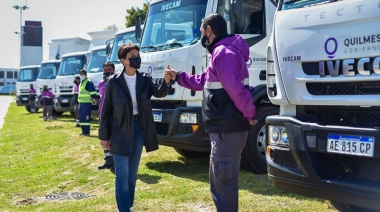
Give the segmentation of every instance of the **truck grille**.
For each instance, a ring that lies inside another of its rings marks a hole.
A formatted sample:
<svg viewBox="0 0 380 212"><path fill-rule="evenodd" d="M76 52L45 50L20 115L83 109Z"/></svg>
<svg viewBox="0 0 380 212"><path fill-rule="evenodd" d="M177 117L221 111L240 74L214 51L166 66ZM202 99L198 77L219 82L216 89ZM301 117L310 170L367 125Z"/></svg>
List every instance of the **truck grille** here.
<svg viewBox="0 0 380 212"><path fill-rule="evenodd" d="M324 106L297 106L297 118L302 121L307 122L314 122L320 125L328 125L337 126L354 127L367 128L380 129L380 107L370 107L366 108L353 106L349 107L344 106L340 107Z"/></svg>
<svg viewBox="0 0 380 212"><path fill-rule="evenodd" d="M152 100L151 102L153 110L154 109L174 109L178 107L184 107L186 106L186 102L182 101L168 101Z"/></svg>
<svg viewBox="0 0 380 212"><path fill-rule="evenodd" d="M379 95L380 93L380 82L347 82L341 83L336 82L332 83L306 83L306 86L309 93L313 95Z"/></svg>
<svg viewBox="0 0 380 212"><path fill-rule="evenodd" d="M166 136L168 132L169 127L169 123L165 123L155 122L156 130L157 131L157 135L164 136Z"/></svg>
<svg viewBox="0 0 380 212"><path fill-rule="evenodd" d="M315 171L319 177L325 180L334 178L344 180L360 180L367 185L373 184L377 184L379 187L380 165L380 160L371 158L352 156L341 155L335 154L328 154L311 152L311 156L312 160Z"/></svg>

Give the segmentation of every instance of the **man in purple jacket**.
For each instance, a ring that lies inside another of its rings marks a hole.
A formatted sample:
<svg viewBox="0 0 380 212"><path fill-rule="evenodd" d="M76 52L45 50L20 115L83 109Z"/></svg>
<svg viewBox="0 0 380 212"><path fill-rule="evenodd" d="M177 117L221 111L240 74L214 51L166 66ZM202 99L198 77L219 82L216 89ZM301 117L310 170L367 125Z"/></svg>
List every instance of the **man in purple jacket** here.
<svg viewBox="0 0 380 212"><path fill-rule="evenodd" d="M31 113L35 113L36 111L35 101L36 95L36 91L33 85L34 84L30 84L29 95L29 101L30 111Z"/></svg>
<svg viewBox="0 0 380 212"><path fill-rule="evenodd" d="M43 87L43 91L41 94L43 109L43 113L44 121L51 120L53 120L52 111L53 104L54 100L54 96L52 92L49 90L47 85L44 85Z"/></svg>
<svg viewBox="0 0 380 212"><path fill-rule="evenodd" d="M99 111L98 116L100 120L103 106L103 104L106 92L106 87L107 81L110 76L114 74L115 70L115 65L111 62L106 62L103 66L103 80L99 83L98 87L100 96L99 107ZM114 162L113 155L111 154L109 149L103 149L105 158L104 156L105 163L99 166L98 167L99 170L110 168L111 172L114 172Z"/></svg>
<svg viewBox="0 0 380 212"><path fill-rule="evenodd" d="M208 66L202 74L190 75L185 72L178 72L168 66L164 74L170 74L172 80L176 80L178 84L189 89L199 91L203 90L202 114L205 125L211 141L211 149L209 173L211 195L218 211L238 211L238 179L240 167L240 159L242 151L246 143L250 126L255 124L257 121L253 120L256 110L249 88L248 80L249 76L246 64L249 58L249 47L243 38L238 35L231 35L227 34L227 25L225 20L221 15L215 14L211 14L202 20L202 24L200 30L202 34L201 44L208 50L210 59Z"/></svg>

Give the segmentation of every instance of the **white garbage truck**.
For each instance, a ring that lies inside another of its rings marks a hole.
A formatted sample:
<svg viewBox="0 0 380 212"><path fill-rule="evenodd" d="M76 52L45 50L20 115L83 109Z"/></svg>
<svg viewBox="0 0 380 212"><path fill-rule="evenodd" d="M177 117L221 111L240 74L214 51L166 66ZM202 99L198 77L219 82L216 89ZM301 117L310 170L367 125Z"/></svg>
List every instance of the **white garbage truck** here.
<svg viewBox="0 0 380 212"><path fill-rule="evenodd" d="M255 87L251 91L257 110L257 117L258 123L251 128L245 149L242 154L242 168L257 173L266 173L265 141L265 116L278 114L278 107L272 105L268 98L266 88L266 50L272 29L273 16L276 9L276 2L269 0L166 0L152 0L150 4L141 39L140 53L142 60L142 64L139 70L151 74L154 80L160 82L163 78L165 69L168 64L173 68L179 71L184 71L190 74L201 74L210 60L205 49L201 46L201 35L200 28L202 19L212 13L221 14L227 21L228 32L241 35L248 42L250 53L249 60L246 64L249 70L249 85ZM175 83L171 92L164 98L152 98L153 115L160 145L172 146L180 154L186 157L201 156L209 155L211 147L209 137L204 128L201 109L202 93L183 88ZM137 31L141 27L136 26L136 34L141 34Z"/></svg>
<svg viewBox="0 0 380 212"><path fill-rule="evenodd" d="M70 112L73 117L74 115L74 100L73 102L74 94L74 83L73 83L75 76L79 76L80 70L86 70L88 63L88 59L90 52L86 51L76 52L69 53L62 55L60 67L55 82L55 92L54 107L57 112Z"/></svg>
<svg viewBox="0 0 380 212"><path fill-rule="evenodd" d="M36 100L36 108L43 108L41 95L44 87L46 85L50 91L54 94L55 94L55 81L59 68L60 64L60 60L45 60L41 62L40 71L36 80L36 91L37 95ZM56 115L60 115L63 113L61 112L56 112L54 108L52 112Z"/></svg>
<svg viewBox="0 0 380 212"><path fill-rule="evenodd" d="M36 80L39 73L40 67L40 65L30 65L28 66L23 66L19 68L18 74L18 78L16 84L16 105L19 106L25 106L26 110L29 112L31 112L29 104L29 90L31 83L35 89L36 87ZM36 108L37 112L38 108Z"/></svg>
<svg viewBox="0 0 380 212"><path fill-rule="evenodd" d="M280 0L274 19L273 29L267 52L267 88L270 101L280 107L280 114L266 117L267 133L267 152L268 176L276 188L302 195L327 199L340 211L380 211L380 60L380 0Z"/></svg>

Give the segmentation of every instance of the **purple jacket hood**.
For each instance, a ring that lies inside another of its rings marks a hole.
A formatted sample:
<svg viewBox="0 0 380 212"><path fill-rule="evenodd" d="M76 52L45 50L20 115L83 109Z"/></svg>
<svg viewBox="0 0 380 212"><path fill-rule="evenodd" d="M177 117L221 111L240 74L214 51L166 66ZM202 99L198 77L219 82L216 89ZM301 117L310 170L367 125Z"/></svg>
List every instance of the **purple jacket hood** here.
<svg viewBox="0 0 380 212"><path fill-rule="evenodd" d="M234 35L225 38L221 40L215 44L214 49L221 45L232 46L234 47L241 52L246 63L249 59L249 47L244 39L239 35Z"/></svg>

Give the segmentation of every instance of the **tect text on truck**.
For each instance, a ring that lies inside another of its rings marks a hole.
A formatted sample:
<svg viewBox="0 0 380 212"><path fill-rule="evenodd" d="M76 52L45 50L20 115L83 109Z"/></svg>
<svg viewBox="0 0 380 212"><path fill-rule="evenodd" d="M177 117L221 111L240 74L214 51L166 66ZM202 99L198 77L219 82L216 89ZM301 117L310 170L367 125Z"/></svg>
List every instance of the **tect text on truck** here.
<svg viewBox="0 0 380 212"><path fill-rule="evenodd" d="M328 199L339 211L380 211L380 69L380 0L348 0L338 1L316 0L281 0L275 15L272 35L268 46L267 87L271 102L280 106L280 115L268 116L266 122L268 137L267 157L269 178L275 187L287 191L307 196Z"/></svg>
<svg viewBox="0 0 380 212"><path fill-rule="evenodd" d="M265 142L265 116L278 114L278 107L273 106L268 98L266 88L266 49L271 31L273 15L276 8L274 1L266 0L237 0L232 2L227 0L153 0L150 4L141 39L141 51L142 65L139 70L150 74L156 82L160 82L163 78L165 69L168 64L173 68L179 71L185 71L190 74L201 74L209 62L207 51L201 46L201 35L200 28L202 19L212 13L221 14L227 21L229 33L240 34L250 46L250 58L247 64L249 71L249 85L254 86L252 93L257 110L258 124L254 125L250 131L246 146L242 154L242 168L258 173L266 173ZM153 115L160 144L173 147L180 154L187 157L209 154L211 147L208 135L205 130L202 119L201 110L202 93L189 90L175 84L170 94L163 99L152 98Z"/></svg>

